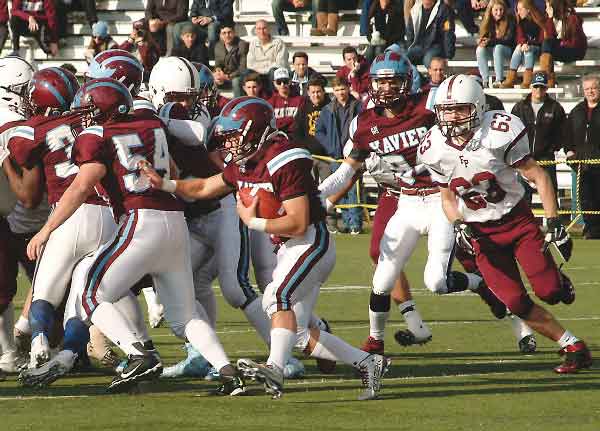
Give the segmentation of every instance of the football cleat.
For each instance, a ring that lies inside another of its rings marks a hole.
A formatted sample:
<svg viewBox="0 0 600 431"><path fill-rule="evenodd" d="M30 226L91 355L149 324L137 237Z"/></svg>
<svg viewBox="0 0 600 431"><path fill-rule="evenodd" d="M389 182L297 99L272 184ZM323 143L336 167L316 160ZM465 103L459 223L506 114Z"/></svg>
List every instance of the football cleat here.
<svg viewBox="0 0 600 431"><path fill-rule="evenodd" d="M45 387L49 385L72 370L78 355L69 350L62 350L50 360L39 367L22 371L18 378L22 385L26 387Z"/></svg>
<svg viewBox="0 0 600 431"><path fill-rule="evenodd" d="M287 379L298 379L302 378L305 374L305 368L302 362L292 356L288 361L283 370L284 378Z"/></svg>
<svg viewBox="0 0 600 431"><path fill-rule="evenodd" d="M358 398L360 400L371 400L377 398L381 387L381 380L388 370L391 362L388 358L378 354L370 354L357 365L361 375L363 386L366 388Z"/></svg>
<svg viewBox="0 0 600 431"><path fill-rule="evenodd" d="M15 327L14 330L14 336L18 354L22 357L27 357L29 354L31 346L31 334L24 333Z"/></svg>
<svg viewBox="0 0 600 431"><path fill-rule="evenodd" d="M148 308L148 317L149 323L152 328L157 328L161 325L164 320L164 307L161 303L157 305L154 305Z"/></svg>
<svg viewBox="0 0 600 431"><path fill-rule="evenodd" d="M117 367L120 362L120 359L117 353L112 349L108 343L101 343L104 345L98 345L89 341L87 347L87 353L89 357L95 359L103 365L103 366L113 368Z"/></svg>
<svg viewBox="0 0 600 431"><path fill-rule="evenodd" d="M554 368L554 371L559 374L566 374L577 373L580 369L590 368L592 364L592 358L591 353L583 341L577 341L577 342L558 351L560 356L565 356L564 362L560 365Z"/></svg>
<svg viewBox="0 0 600 431"><path fill-rule="evenodd" d="M366 340L361 347L361 351L362 350L369 353L378 354L380 355L384 353L384 341L382 340L378 340L370 336Z"/></svg>
<svg viewBox="0 0 600 431"><path fill-rule="evenodd" d="M46 363L50 359L51 355L50 349L47 337L43 333L39 333L36 337L32 339L31 345L30 356L29 368L37 368Z"/></svg>
<svg viewBox="0 0 600 431"><path fill-rule="evenodd" d="M506 316L507 312L507 308L505 304L499 300L493 292L489 288L483 279L482 279L475 293L477 293L480 297L489 307L493 315L498 319L502 319Z"/></svg>
<svg viewBox="0 0 600 431"><path fill-rule="evenodd" d="M148 351L144 351L144 354L136 355L129 355L126 363L123 369L113 380L107 389L109 392L114 393L126 392L133 388L136 383L142 381L148 381L159 377L163 369L162 364L158 355Z"/></svg>
<svg viewBox="0 0 600 431"><path fill-rule="evenodd" d="M5 373L19 373L22 369L27 367L27 361L25 357L19 355L18 351L10 351L5 353L0 356L0 369Z"/></svg>
<svg viewBox="0 0 600 431"><path fill-rule="evenodd" d="M334 372L336 367L336 361L325 359L315 358L317 367L321 373L326 374L330 374ZM324 325L323 331L330 333L332 333L330 325L326 319L320 318Z"/></svg>
<svg viewBox="0 0 600 431"><path fill-rule="evenodd" d="M283 394L284 375L282 370L278 367L274 365L257 363L249 359L240 358L237 362L237 367L244 377L254 379L252 380L264 383L265 391L272 396L273 399L279 399Z"/></svg>
<svg viewBox="0 0 600 431"><path fill-rule="evenodd" d="M244 395L246 392L246 388L245 383L242 377L238 376L231 377L225 377L221 386L218 387L213 393L214 395L223 396L235 396Z"/></svg>
<svg viewBox="0 0 600 431"><path fill-rule="evenodd" d="M575 300L575 289L571 281L562 270L559 269L560 281L561 286L563 291L563 294L561 300L564 304L568 305L572 304Z"/></svg>
<svg viewBox="0 0 600 431"><path fill-rule="evenodd" d="M193 377L205 377L208 373L211 367L210 363L189 343L187 343L182 347L187 353L187 358L172 366L164 368L160 378Z"/></svg>
<svg viewBox="0 0 600 431"><path fill-rule="evenodd" d="M524 354L530 354L535 352L537 347L537 344L536 339L534 334L530 334L525 336L518 342L519 351Z"/></svg>
<svg viewBox="0 0 600 431"><path fill-rule="evenodd" d="M432 340L432 335L416 336L411 330L405 329L407 330L398 330L394 335L395 340L402 346L419 345L425 344ZM379 353L377 352L370 352L373 353ZM383 353L383 351L379 354Z"/></svg>

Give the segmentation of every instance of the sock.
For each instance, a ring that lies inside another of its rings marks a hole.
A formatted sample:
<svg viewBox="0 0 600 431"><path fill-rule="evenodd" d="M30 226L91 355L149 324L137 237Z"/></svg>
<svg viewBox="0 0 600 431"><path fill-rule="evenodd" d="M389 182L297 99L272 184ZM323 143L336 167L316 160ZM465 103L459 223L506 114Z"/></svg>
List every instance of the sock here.
<svg viewBox="0 0 600 431"><path fill-rule="evenodd" d="M89 329L89 333L90 339L89 344L92 348L88 349L89 356L98 360L102 359L106 351L109 347L109 341L99 329L93 324Z"/></svg>
<svg viewBox="0 0 600 431"><path fill-rule="evenodd" d="M27 335L31 335L31 327L28 318L22 315L21 315L14 326L18 331L22 333Z"/></svg>
<svg viewBox="0 0 600 431"><path fill-rule="evenodd" d="M7 307L5 311L0 315L0 354L3 354L16 351L16 347L15 343L13 326L14 328L14 304L11 302Z"/></svg>
<svg viewBox="0 0 600 431"><path fill-rule="evenodd" d="M132 345L139 342L130 326L128 321L118 310L112 303L107 302L103 302L94 310L91 319L92 323L97 326L100 331L125 353L128 355L137 355L141 352Z"/></svg>
<svg viewBox="0 0 600 431"><path fill-rule="evenodd" d="M371 292L370 299L369 310L370 332L370 336L377 340L384 340L385 326L388 318L391 301L390 299L390 295L381 295Z"/></svg>
<svg viewBox="0 0 600 431"><path fill-rule="evenodd" d="M187 324L185 328L185 334L189 341L198 352L218 370L227 365L229 365L229 360L214 330L207 322L200 319L192 319Z"/></svg>
<svg viewBox="0 0 600 431"><path fill-rule="evenodd" d="M261 338L262 338L268 347L270 344L270 327L271 325L270 320L262 308L262 296L258 296L244 308L242 310L250 324L254 327Z"/></svg>
<svg viewBox="0 0 600 431"><path fill-rule="evenodd" d="M368 356L369 354L350 345L338 337L336 336L322 331L319 336L319 340L316 345L310 357L340 361L350 365L355 366Z"/></svg>
<svg viewBox="0 0 600 431"><path fill-rule="evenodd" d="M474 292L478 290L480 286L483 279L480 275L473 273L465 273L466 278L467 276L468 282L468 287L467 287L469 290Z"/></svg>
<svg viewBox="0 0 600 431"><path fill-rule="evenodd" d="M580 340L567 330L566 330L557 342L560 346L562 348L564 348L568 346L568 345L572 345L578 341Z"/></svg>
<svg viewBox="0 0 600 431"><path fill-rule="evenodd" d="M464 273L457 271L451 271L447 279L447 291L444 293L452 293L461 292L467 290L469 284L469 280L468 276Z"/></svg>
<svg viewBox="0 0 600 431"><path fill-rule="evenodd" d="M142 344L146 341L150 339L145 321L143 312L138 300L132 293L120 299L120 300L113 304L118 311L128 320L130 326L133 330L136 337Z"/></svg>
<svg viewBox="0 0 600 431"><path fill-rule="evenodd" d="M47 337L54 323L54 317L55 309L50 303L44 300L36 300L31 305L29 315L29 319L32 331L32 339L36 337L39 333L43 333Z"/></svg>
<svg viewBox="0 0 600 431"><path fill-rule="evenodd" d="M160 305L160 303L156 294L153 287L142 288L142 292L146 301L148 309Z"/></svg>
<svg viewBox="0 0 600 431"><path fill-rule="evenodd" d="M519 341L526 336L533 334L533 330L519 317L511 313L509 317L512 329L516 339Z"/></svg>
<svg viewBox="0 0 600 431"><path fill-rule="evenodd" d="M64 332L63 350L69 350L74 353L80 355L85 352L90 338L90 332L88 327L78 318L70 318L65 325Z"/></svg>
<svg viewBox="0 0 600 431"><path fill-rule="evenodd" d="M266 364L278 366L282 371L290 358L290 357L297 340L297 334L289 329L283 328L273 328L271 331L271 343L270 354Z"/></svg>
<svg viewBox="0 0 600 431"><path fill-rule="evenodd" d="M431 335L431 331L422 319L418 311L414 300L409 300L397 305L406 322L409 330L418 338L425 338Z"/></svg>

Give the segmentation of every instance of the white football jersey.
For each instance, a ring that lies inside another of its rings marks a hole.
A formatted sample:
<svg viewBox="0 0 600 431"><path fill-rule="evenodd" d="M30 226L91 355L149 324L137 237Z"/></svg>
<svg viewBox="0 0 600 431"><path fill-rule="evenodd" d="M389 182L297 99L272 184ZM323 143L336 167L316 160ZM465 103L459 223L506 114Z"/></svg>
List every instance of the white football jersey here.
<svg viewBox="0 0 600 431"><path fill-rule="evenodd" d="M520 183L515 167L527 159L530 153L526 129L521 120L517 117L504 111L489 111L484 114L481 126L470 141L462 147L454 146L442 134L438 126L434 126L422 140L418 152L418 160L429 168L433 180L445 187L449 187L460 197L459 206L466 222L483 222L497 220L509 212L524 197L524 189Z"/></svg>

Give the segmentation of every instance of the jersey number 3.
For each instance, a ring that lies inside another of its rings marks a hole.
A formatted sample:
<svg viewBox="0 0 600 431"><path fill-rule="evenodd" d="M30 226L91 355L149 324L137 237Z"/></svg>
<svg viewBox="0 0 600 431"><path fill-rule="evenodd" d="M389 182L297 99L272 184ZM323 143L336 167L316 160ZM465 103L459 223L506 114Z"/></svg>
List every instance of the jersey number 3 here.
<svg viewBox="0 0 600 431"><path fill-rule="evenodd" d="M452 179L449 186L452 191L460 196L468 208L474 211L487 207L487 203L498 203L502 201L507 194L498 183L495 176L490 172L482 172L477 174L469 181L461 177ZM480 186L486 190L483 194L475 190L469 190L476 186Z"/></svg>

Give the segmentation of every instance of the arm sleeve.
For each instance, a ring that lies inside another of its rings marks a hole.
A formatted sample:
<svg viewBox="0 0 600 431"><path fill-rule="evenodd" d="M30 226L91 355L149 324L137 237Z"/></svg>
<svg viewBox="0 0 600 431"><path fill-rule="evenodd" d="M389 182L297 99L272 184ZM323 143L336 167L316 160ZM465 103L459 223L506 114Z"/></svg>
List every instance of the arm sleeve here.
<svg viewBox="0 0 600 431"><path fill-rule="evenodd" d="M288 67L288 54L286 45L281 40L280 42L276 56L276 58L275 62L279 67L286 68Z"/></svg>
<svg viewBox="0 0 600 431"><path fill-rule="evenodd" d="M188 10L189 4L188 0L180 0L177 4L176 12L175 15L174 20L175 22L179 22L187 20L188 14Z"/></svg>
<svg viewBox="0 0 600 431"><path fill-rule="evenodd" d="M99 163L107 164L107 156L104 143L104 139L94 134L87 133L84 130L76 139L72 152L72 159L75 164L79 166L86 163L96 162Z"/></svg>
<svg viewBox="0 0 600 431"><path fill-rule="evenodd" d="M237 178L236 171L237 167L236 167L235 163L230 163L230 164L226 166L222 173L222 176L225 183L229 186L236 190L237 190Z"/></svg>
<svg viewBox="0 0 600 431"><path fill-rule="evenodd" d="M308 194L309 191L313 189L313 184L314 180L311 173L313 161L311 157L304 157L290 161L276 171L272 176L274 188L280 200L283 201Z"/></svg>
<svg viewBox="0 0 600 431"><path fill-rule="evenodd" d="M148 20L152 19L156 17L156 6L154 1L152 0L148 0L146 5L145 12L145 19Z"/></svg>
<svg viewBox="0 0 600 431"><path fill-rule="evenodd" d="M527 132L527 128L522 123L515 127L513 138L508 144L502 147L504 153L503 158L506 164L515 167L526 160L530 155L529 142Z"/></svg>
<svg viewBox="0 0 600 431"><path fill-rule="evenodd" d="M411 14L408 15L407 20L408 24L406 28L406 34L407 46L411 46L414 41L414 36L415 38L414 31L414 25Z"/></svg>
<svg viewBox="0 0 600 431"><path fill-rule="evenodd" d="M352 179L355 173L355 171L352 166L347 163L341 163L338 169L324 180L319 186L319 190L324 198L338 193L346 187Z"/></svg>
<svg viewBox="0 0 600 431"><path fill-rule="evenodd" d="M444 49L446 58L451 59L454 57L455 53L456 38L454 17L451 12L449 8L442 3L440 6L445 11L442 15L443 19L442 24L443 27L442 32L444 44Z"/></svg>
<svg viewBox="0 0 600 431"><path fill-rule="evenodd" d="M21 9L22 0L13 0L12 5L11 12L11 16L14 16L19 18L25 21L28 21L30 14L27 13Z"/></svg>

